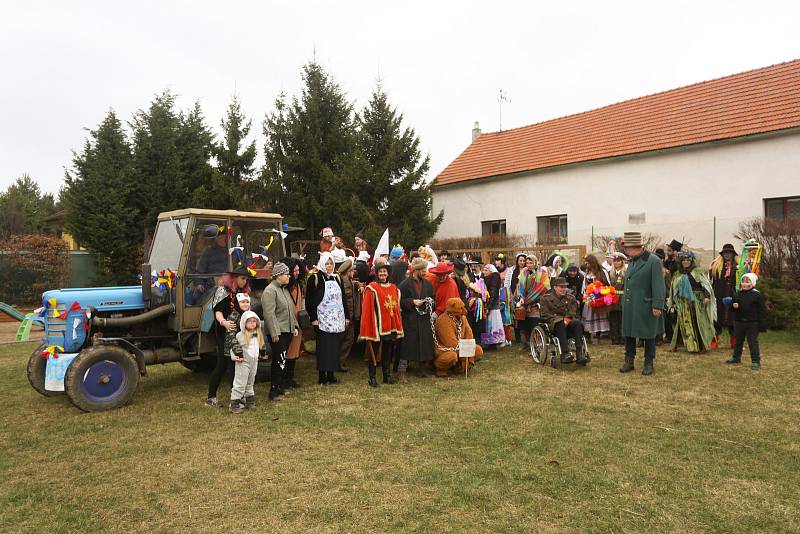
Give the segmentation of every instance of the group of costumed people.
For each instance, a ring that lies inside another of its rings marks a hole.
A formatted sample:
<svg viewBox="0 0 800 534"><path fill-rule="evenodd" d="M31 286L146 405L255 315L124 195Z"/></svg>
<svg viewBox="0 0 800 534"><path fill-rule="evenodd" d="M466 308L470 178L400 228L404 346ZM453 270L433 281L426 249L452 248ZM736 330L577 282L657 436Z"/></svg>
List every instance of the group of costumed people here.
<svg viewBox="0 0 800 534"><path fill-rule="evenodd" d="M270 359L270 400L279 400L299 385L295 379L295 363L305 352L305 340L314 339L319 384L337 384L336 373L348 372L347 362L356 342L362 343L371 387L378 387L378 367L384 384L404 383L410 367L423 377L432 371L439 377L466 372L488 351L512 344L512 338L528 351L532 329L544 321L565 348L568 336L576 340L576 355L562 354L563 361L588 362L577 340L585 334L595 341L608 333L612 343L626 344L626 363L632 337L649 340L649 336L630 336L635 306L622 304L631 275L629 259L612 238L603 264L590 253L579 266L558 250L542 261L534 254L520 253L511 260L501 253L484 265L478 257L451 257L447 250L436 253L427 244L408 253L399 245L372 253L363 237L357 235L351 249L328 228L323 229L317 265L307 269L303 258L287 257L271 266L271 281L261 296L262 316L250 310L250 270L238 267L221 278L211 302L217 324L218 360L209 385L207 405L217 407L217 388L230 364L235 368L230 410L236 413L255 406L253 387L258 360ZM734 352L730 362L739 361L745 336L756 364L758 357L757 333L764 325L764 313L757 314L757 327L739 328L735 318L742 290L751 291L760 273L761 245L749 240L740 259L732 245L725 245L708 270L697 267L695 255L676 240L667 245L667 253L655 250L659 265L665 297L649 300L662 303L668 321L659 320L660 338L666 329L674 349L681 342L689 352L703 352L718 345L721 332L727 327ZM655 352L645 345L646 355Z"/></svg>

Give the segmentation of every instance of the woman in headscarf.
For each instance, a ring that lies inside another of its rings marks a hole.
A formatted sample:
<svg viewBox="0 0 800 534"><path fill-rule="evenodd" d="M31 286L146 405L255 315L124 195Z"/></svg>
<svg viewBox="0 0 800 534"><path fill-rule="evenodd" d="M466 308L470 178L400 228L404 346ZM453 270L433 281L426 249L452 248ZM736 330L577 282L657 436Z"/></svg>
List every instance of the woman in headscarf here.
<svg viewBox="0 0 800 534"><path fill-rule="evenodd" d="M334 374L340 367L339 353L342 334L349 323L350 318L346 316L344 301L342 280L335 271L335 264L330 252L322 252L320 256L316 272L309 277L306 292L306 307L316 334L316 353L320 384L334 384L338 382Z"/></svg>
<svg viewBox="0 0 800 534"><path fill-rule="evenodd" d="M493 263L498 273L500 280L499 301L500 311L504 329L504 346L511 346L510 335L510 331L513 319L512 299L506 282L506 278L511 276L511 269L507 266L505 253L497 253L493 259Z"/></svg>
<svg viewBox="0 0 800 534"><path fill-rule="evenodd" d="M488 350L496 350L497 345L504 345L506 341L503 322L500 310L500 296L501 280L497 268L492 264L485 264L482 270L482 274L485 285L487 296L486 307L488 311L486 318L486 326L485 331L481 336L481 345L487 346Z"/></svg>
<svg viewBox="0 0 800 534"><path fill-rule="evenodd" d="M548 274L551 279L562 276L562 274L566 269L568 263L568 259L561 251L556 251L549 256L544 265L548 268Z"/></svg>
<svg viewBox="0 0 800 534"><path fill-rule="evenodd" d="M517 295L526 310L526 320L523 326L523 331L525 338L525 347L528 351L531 331L538 323L540 319L540 312L538 304L541 296L550 290L550 282L547 268L539 265L538 257L534 254L529 254L526 259L526 266L521 272L517 288Z"/></svg>
<svg viewBox="0 0 800 534"><path fill-rule="evenodd" d="M521 303L517 293L517 289L519 281L519 277L526 264L526 253L518 253L515 257L514 265L509 268L504 280L504 285L509 301L509 313L514 326L515 340L518 344L521 339L521 332L522 326L521 321L515 318L515 311Z"/></svg>
<svg viewBox="0 0 800 534"><path fill-rule="evenodd" d="M714 321L716 320L716 301L711 283L705 271L697 267L694 253L683 249L678 255L678 270L673 277L671 292L672 301L677 313L677 322L672 338L671 351L676 351L678 342L681 337L688 352L706 353L715 339Z"/></svg>
<svg viewBox="0 0 800 534"><path fill-rule="evenodd" d="M581 290L583 286L584 274L575 263L570 263L565 272L565 276L568 286L568 290L578 298L580 304L582 299ZM579 310L580 312L580 305Z"/></svg>

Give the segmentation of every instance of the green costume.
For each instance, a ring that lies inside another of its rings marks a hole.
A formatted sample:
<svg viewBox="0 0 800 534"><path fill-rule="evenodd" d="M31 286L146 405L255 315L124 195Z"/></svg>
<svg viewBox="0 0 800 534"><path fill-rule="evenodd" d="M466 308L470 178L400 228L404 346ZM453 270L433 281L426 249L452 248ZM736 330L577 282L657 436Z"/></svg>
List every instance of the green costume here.
<svg viewBox="0 0 800 534"><path fill-rule="evenodd" d="M652 313L653 309L662 310L664 306L666 288L664 282L662 265L658 257L645 250L640 256L632 258L625 273L624 284L625 291L622 300L622 316L621 333L623 337L630 337L642 339L655 339L663 330L663 316L655 317Z"/></svg>
<svg viewBox="0 0 800 534"><path fill-rule="evenodd" d="M671 292L672 301L677 313L677 323L672 338L671 347L673 351L677 346L679 336L681 336L688 352L701 352L707 350L715 339L715 330L714 325L717 315L716 301L711 283L706 273L695 265L694 255L689 252L680 254L678 259L679 269L675 274L672 281ZM691 259L692 263L688 269L683 268L682 263L683 259Z"/></svg>

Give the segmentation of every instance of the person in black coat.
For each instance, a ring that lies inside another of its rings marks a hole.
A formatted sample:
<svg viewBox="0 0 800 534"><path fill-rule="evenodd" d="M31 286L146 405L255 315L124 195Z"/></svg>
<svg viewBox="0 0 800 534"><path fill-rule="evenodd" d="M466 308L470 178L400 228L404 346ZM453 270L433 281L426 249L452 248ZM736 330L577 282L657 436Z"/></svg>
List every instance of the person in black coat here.
<svg viewBox="0 0 800 534"><path fill-rule="evenodd" d="M732 357L725 363L732 364L740 364L745 338L747 341L751 358L752 370L760 370L760 350L758 338L760 332L767 330L767 312L764 297L755 287L758 277L752 273L746 273L741 280L740 291L730 301L733 314L735 342Z"/></svg>
<svg viewBox="0 0 800 534"><path fill-rule="evenodd" d="M420 372L425 373L425 363L434 360L434 345L431 315L435 305L435 295L433 287L425 278L424 274L428 264L423 258L415 258L411 263L412 274L399 285L404 335L401 346L401 352L398 367L398 378L401 384L405 381L405 374L409 361L420 362Z"/></svg>

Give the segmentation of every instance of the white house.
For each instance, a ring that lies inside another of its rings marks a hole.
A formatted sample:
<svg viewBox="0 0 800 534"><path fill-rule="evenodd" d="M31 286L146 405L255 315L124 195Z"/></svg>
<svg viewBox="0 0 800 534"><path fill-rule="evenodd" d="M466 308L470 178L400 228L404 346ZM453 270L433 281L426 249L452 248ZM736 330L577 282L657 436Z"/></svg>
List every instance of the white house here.
<svg viewBox="0 0 800 534"><path fill-rule="evenodd" d="M765 215L774 218L800 217L800 59L643 97L581 113L506 131L481 134L476 124L471 145L437 176L432 184L434 213L444 210L445 215L436 237L458 237L505 232L529 236L538 243L591 244L592 236L619 235L631 229L687 242L695 249L710 249L735 240L733 236L742 221Z"/></svg>

